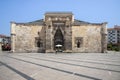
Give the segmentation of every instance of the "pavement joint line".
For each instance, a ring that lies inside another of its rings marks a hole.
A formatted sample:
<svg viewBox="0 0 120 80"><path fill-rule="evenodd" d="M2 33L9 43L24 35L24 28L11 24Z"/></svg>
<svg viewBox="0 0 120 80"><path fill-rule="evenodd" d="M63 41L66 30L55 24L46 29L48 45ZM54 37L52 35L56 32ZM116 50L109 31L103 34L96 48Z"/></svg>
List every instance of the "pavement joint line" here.
<svg viewBox="0 0 120 80"><path fill-rule="evenodd" d="M120 61L116 60L118 61L114 60L114 61L105 60L107 59L103 60L97 60L100 61L112 62L120 62ZM89 59L87 60L91 60L93 59ZM21 55L23 54L18 54ZM60 58L62 57L57 57ZM71 57L66 57L69 58ZM78 59L80 58L75 58ZM52 58L54 58L53 56ZM46 57L46 56L45 55L45 57Z"/></svg>
<svg viewBox="0 0 120 80"><path fill-rule="evenodd" d="M32 64L43 67L54 70L66 73L71 74L73 74L73 72L65 70L52 67L48 66L35 63L34 63L30 61L28 61L21 59L9 56L6 56L6 57L14 59L28 63ZM91 79L96 80L103 80L98 78L97 78L85 75L77 73L74 73L75 76L77 76Z"/></svg>
<svg viewBox="0 0 120 80"><path fill-rule="evenodd" d="M36 59L45 61L58 63L70 65L75 66L77 66L89 68L100 70L110 71L120 73L120 71L113 70L109 69L100 68L87 66L83 65L76 64L63 62L56 61L43 59L31 57L25 56L22 57L26 57Z"/></svg>
<svg viewBox="0 0 120 80"><path fill-rule="evenodd" d="M68 60L72 61L81 62L91 63L100 64L109 65L116 66L120 66L120 65L113 64L105 63L97 62L87 61L77 60L73 60L60 58L58 59L64 60ZM57 59L57 58L56 57L56 59Z"/></svg>
<svg viewBox="0 0 120 80"><path fill-rule="evenodd" d="M0 63L4 65L6 67L15 72L24 78L28 80L36 80L31 77L21 72L10 66L1 61L0 62Z"/></svg>
<svg viewBox="0 0 120 80"><path fill-rule="evenodd" d="M116 60L112 61L106 60L98 60L96 61L101 61L112 62L120 62L120 61ZM93 60L91 59L86 59L89 60ZM57 57L60 58L62 57ZM71 57L66 57L69 58ZM80 58L75 58L78 59ZM54 58L54 57L53 56L53 58Z"/></svg>
<svg viewBox="0 0 120 80"><path fill-rule="evenodd" d="M108 61L110 60L105 60L108 58L104 59L100 59L97 61L105 61L109 62L107 61L112 62L120 62L120 61L116 60L111 59L113 60L111 61L112 60ZM90 58L89 58L88 60L94 60ZM78 59L80 58L75 58ZM109 57L108 59L110 59ZM69 57L68 56L68 58L69 58Z"/></svg>
<svg viewBox="0 0 120 80"><path fill-rule="evenodd" d="M120 65L113 64L105 63L96 62L86 61L78 60L74 60L66 59L58 57L56 58L52 57L48 57L46 58L51 58L64 60L71 61L82 62L89 63L100 64L107 65L116 66L120 66ZM24 55L19 55L22 56ZM30 55L30 57L31 57L31 56Z"/></svg>

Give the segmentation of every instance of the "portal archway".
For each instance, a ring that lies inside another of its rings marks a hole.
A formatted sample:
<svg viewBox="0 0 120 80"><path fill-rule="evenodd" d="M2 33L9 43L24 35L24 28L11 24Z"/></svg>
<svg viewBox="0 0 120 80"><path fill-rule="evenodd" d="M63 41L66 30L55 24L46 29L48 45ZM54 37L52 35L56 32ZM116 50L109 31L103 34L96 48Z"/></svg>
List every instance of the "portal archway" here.
<svg viewBox="0 0 120 80"><path fill-rule="evenodd" d="M63 51L64 49L64 37L60 28L58 26L58 28L55 33L54 38L54 50L58 50Z"/></svg>

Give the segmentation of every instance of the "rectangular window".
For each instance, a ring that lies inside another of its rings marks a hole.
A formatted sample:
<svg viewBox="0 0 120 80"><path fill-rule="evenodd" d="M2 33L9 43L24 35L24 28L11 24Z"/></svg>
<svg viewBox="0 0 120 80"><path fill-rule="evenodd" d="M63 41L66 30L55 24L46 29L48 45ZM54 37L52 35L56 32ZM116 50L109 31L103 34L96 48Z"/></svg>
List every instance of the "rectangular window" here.
<svg viewBox="0 0 120 80"><path fill-rule="evenodd" d="M115 33L114 29L113 31L112 29L112 33Z"/></svg>
<svg viewBox="0 0 120 80"><path fill-rule="evenodd" d="M41 48L39 47L43 47L43 45L42 41L39 37L35 37L35 46Z"/></svg>
<svg viewBox="0 0 120 80"><path fill-rule="evenodd" d="M80 48L83 44L83 37L75 37L75 47Z"/></svg>

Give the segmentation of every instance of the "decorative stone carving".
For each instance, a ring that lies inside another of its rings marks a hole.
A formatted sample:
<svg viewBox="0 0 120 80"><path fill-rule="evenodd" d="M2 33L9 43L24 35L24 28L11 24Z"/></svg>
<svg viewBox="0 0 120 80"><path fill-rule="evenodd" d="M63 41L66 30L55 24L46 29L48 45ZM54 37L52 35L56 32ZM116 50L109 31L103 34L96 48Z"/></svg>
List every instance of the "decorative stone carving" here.
<svg viewBox="0 0 120 80"><path fill-rule="evenodd" d="M44 21L43 19L28 23L14 23L16 22L11 23L11 35L12 45L11 43L12 48L12 52L34 52L32 51L39 52L55 52L55 45L60 44L62 45L62 48L63 52L106 52L107 48L106 43L107 45L106 31L106 23L101 24L95 24L82 21L76 20L75 21L74 17L72 13L46 13L45 16ZM60 37L61 35L62 37L62 38ZM84 42L83 40L84 38Z"/></svg>

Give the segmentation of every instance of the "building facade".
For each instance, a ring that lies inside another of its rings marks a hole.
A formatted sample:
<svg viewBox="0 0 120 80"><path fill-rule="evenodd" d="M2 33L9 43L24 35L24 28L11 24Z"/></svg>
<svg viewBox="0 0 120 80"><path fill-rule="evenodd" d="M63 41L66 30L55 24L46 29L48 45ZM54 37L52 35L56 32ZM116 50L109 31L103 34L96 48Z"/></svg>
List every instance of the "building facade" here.
<svg viewBox="0 0 120 80"><path fill-rule="evenodd" d="M11 22L11 37L12 43L11 48L12 46L12 52L44 52L48 53L51 52L55 52L60 49L63 52L101 52L106 52L107 48L107 33L106 22L104 23L91 23L78 20L74 19L74 15L70 12L48 12L44 14L44 19L39 20L31 22L25 23L21 23Z"/></svg>
<svg viewBox="0 0 120 80"><path fill-rule="evenodd" d="M114 28L108 28L108 45L109 43L116 44L120 43L120 26L116 25L115 24Z"/></svg>
<svg viewBox="0 0 120 80"><path fill-rule="evenodd" d="M5 49L3 48L9 45L10 48L11 41L10 36L5 36L7 35L0 34L0 51L3 51Z"/></svg>

